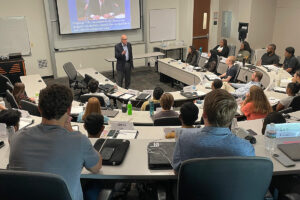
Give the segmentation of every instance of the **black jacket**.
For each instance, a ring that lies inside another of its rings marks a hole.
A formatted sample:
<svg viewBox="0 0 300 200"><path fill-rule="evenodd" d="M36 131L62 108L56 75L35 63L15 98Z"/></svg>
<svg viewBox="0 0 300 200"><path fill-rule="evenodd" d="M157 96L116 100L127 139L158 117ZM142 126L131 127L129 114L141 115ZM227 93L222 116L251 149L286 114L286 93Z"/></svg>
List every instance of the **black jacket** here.
<svg viewBox="0 0 300 200"><path fill-rule="evenodd" d="M218 52L217 49L218 49L220 45L218 45L212 50L216 50L217 51L217 55L224 57L226 57L227 59L229 52L229 47L228 46L224 46L221 52Z"/></svg>
<svg viewBox="0 0 300 200"><path fill-rule="evenodd" d="M124 55L122 55L123 49L124 51L122 44L123 43L117 43L119 44L115 45L115 57L117 60L117 64L116 69L120 71L126 70L125 69L126 57L125 53ZM129 56L129 61L131 65L131 68L134 68L133 63L132 47L130 43L128 41L127 45Z"/></svg>

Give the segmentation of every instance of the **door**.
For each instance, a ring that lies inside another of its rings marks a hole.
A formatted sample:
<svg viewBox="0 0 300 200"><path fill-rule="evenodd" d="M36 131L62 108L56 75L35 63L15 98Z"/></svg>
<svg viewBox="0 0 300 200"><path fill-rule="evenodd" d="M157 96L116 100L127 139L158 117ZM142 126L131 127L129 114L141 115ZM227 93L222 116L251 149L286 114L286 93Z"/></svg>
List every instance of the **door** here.
<svg viewBox="0 0 300 200"><path fill-rule="evenodd" d="M193 26L193 46L198 50L201 46L203 52L208 52L208 42L210 14L210 0L194 0L194 7Z"/></svg>

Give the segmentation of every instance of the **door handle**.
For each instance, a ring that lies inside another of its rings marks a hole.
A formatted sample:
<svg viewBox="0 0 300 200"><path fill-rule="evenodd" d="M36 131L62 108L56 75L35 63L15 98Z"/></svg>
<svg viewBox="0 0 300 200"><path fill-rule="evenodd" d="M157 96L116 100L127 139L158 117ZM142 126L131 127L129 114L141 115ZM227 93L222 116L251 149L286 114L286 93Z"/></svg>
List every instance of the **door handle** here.
<svg viewBox="0 0 300 200"><path fill-rule="evenodd" d="M207 38L208 39L209 38L209 34L206 35L196 36L193 37L193 39L206 39Z"/></svg>

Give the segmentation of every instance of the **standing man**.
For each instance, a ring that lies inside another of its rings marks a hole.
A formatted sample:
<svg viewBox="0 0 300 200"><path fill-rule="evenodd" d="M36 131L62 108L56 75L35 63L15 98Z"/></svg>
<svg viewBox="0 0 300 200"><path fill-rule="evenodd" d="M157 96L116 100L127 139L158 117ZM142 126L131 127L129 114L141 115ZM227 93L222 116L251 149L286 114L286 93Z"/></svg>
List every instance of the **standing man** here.
<svg viewBox="0 0 300 200"><path fill-rule="evenodd" d="M122 85L124 77L125 77L125 89L128 89L130 84L131 76L131 69L133 69L134 68L133 63L132 48L131 44L127 42L127 37L126 35L122 35L121 37L121 41L119 44L115 45L115 57L117 60L117 83L121 88L122 86Z"/></svg>

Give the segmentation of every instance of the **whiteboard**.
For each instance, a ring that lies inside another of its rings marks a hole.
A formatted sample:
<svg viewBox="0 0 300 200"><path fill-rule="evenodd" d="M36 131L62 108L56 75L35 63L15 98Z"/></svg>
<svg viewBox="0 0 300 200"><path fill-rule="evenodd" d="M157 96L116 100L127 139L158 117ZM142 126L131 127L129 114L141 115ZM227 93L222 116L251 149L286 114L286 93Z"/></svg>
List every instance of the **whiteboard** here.
<svg viewBox="0 0 300 200"><path fill-rule="evenodd" d="M71 50L82 49L95 48L105 46L114 46L115 44L120 42L120 38L122 34L126 34L131 43L144 42L144 36L142 28L138 29L118 31L102 32L91 33L75 34L61 35L59 32L59 24L56 4L56 0L44 0L45 8L46 11L49 11L50 15L50 19L46 19L49 21L48 27L51 31L50 36L51 34L50 40L51 39L54 45L54 49L57 51L66 51ZM141 16L143 13L141 8L141 10ZM143 21L141 17L141 24ZM143 5L141 0L141 6ZM140 25L143 27L143 24Z"/></svg>
<svg viewBox="0 0 300 200"><path fill-rule="evenodd" d="M155 9L150 11L150 42L155 42L165 40L176 40L176 24L177 20L176 15L176 11L175 7L170 9Z"/></svg>
<svg viewBox="0 0 300 200"><path fill-rule="evenodd" d="M0 55L5 56L6 56L11 53L20 53L23 55L30 55L31 51L29 37L26 21L25 17L1 17L0 20Z"/></svg>

